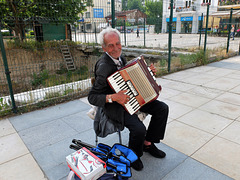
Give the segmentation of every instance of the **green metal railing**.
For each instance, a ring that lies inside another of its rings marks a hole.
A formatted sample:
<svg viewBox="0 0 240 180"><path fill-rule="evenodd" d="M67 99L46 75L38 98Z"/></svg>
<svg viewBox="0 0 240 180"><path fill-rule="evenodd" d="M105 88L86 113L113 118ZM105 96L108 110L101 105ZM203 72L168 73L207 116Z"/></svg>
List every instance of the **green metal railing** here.
<svg viewBox="0 0 240 180"><path fill-rule="evenodd" d="M151 16L147 16L138 21L125 19L120 19L117 15L119 8L118 1L111 0L111 2L103 0L93 1L90 0L81 2L73 0L64 0L57 3L47 3L43 0L37 1L10 1L6 0L0 2L1 13L0 15L2 24L0 28L5 31L0 32L0 44L2 56L0 56L0 116L10 112L27 111L33 108L38 108L43 106L77 98L87 94L91 85L95 63L103 51L98 48L99 42L98 35L100 31L108 26L112 26L119 30L121 35L122 45L128 48L132 47L153 49L154 56L158 56L157 63L160 73L171 72L173 55L172 48L180 48L174 39L178 35L173 33L173 2L171 2L169 30L169 34L160 34L162 25L162 20L161 15ZM68 70L67 64L64 60L61 48L63 44L68 45L75 66L75 70ZM192 35L186 36L185 41L191 41ZM137 27L140 31L140 38L137 37L136 33ZM207 42L204 46L204 52L207 48ZM146 6L142 11L147 13ZM168 35L168 42L164 42ZM159 14L158 10L153 14ZM9 4L14 8L10 9ZM200 34L199 47L201 40Z"/></svg>

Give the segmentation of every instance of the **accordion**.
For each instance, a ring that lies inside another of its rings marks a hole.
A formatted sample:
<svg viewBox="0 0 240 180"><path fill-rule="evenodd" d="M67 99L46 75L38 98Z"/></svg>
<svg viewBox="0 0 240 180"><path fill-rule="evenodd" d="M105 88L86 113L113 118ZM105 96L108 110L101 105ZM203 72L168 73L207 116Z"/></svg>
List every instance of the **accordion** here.
<svg viewBox="0 0 240 180"><path fill-rule="evenodd" d="M126 66L120 69L108 77L107 80L112 89L117 93L122 90L128 90L126 94L130 96L130 100L124 105L126 110L132 115L136 112L145 104L158 98L161 87L156 82L156 80L153 73L147 65L143 57L141 56L139 57L134 59L126 64Z"/></svg>

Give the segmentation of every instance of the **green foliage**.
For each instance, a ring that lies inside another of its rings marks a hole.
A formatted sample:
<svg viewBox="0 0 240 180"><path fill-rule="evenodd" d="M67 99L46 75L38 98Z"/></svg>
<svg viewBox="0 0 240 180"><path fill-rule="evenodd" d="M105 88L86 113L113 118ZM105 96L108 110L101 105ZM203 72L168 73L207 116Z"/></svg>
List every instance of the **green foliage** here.
<svg viewBox="0 0 240 180"><path fill-rule="evenodd" d="M58 97L62 96L61 95L61 93L59 92L47 92L45 95L44 99L47 100L45 99L50 99Z"/></svg>
<svg viewBox="0 0 240 180"><path fill-rule="evenodd" d="M204 54L204 50L202 49L196 53L196 61L198 65L204 65L208 63L209 52L207 50L205 56Z"/></svg>
<svg viewBox="0 0 240 180"><path fill-rule="evenodd" d="M79 70L81 75L87 74L88 70L88 67L84 65L85 66L81 66Z"/></svg>
<svg viewBox="0 0 240 180"><path fill-rule="evenodd" d="M88 67L86 66L82 66L78 69L74 71L68 71L63 64L61 64L60 69L56 71L56 74L50 74L48 70L44 69L41 73L38 74L34 73L33 76L33 80L31 81L33 88L35 88L39 86L48 87L54 86L57 85L64 84L68 83L85 79L88 77Z"/></svg>
<svg viewBox="0 0 240 180"><path fill-rule="evenodd" d="M0 111L5 110L9 108L11 107L6 103L3 102L3 98L0 98Z"/></svg>
<svg viewBox="0 0 240 180"><path fill-rule="evenodd" d="M67 69L62 62L60 65L60 69L55 71L57 72L55 73L59 74L63 74L67 73L68 70Z"/></svg>
<svg viewBox="0 0 240 180"><path fill-rule="evenodd" d="M177 57L180 59L180 64L183 66L184 65L196 63L198 65L204 65L208 63L208 54L207 52L205 57L204 52L204 50L201 50L193 54L181 54Z"/></svg>
<svg viewBox="0 0 240 180"><path fill-rule="evenodd" d="M1 0L0 3L1 14L0 17L4 26L14 31L21 36L20 39L21 40L25 39L23 34L25 27L33 23L33 16L35 20L42 20L40 21L46 20L49 22L67 23L72 24L79 19L78 14L82 13L86 10L86 6L93 6L92 0L61 0L63 1L47 0L42 1L34 0L26 0L28 1L22 0L15 1L7 0Z"/></svg>
<svg viewBox="0 0 240 180"><path fill-rule="evenodd" d="M122 10L127 10L127 0L122 0Z"/></svg>
<svg viewBox="0 0 240 180"><path fill-rule="evenodd" d="M74 93L74 89L71 89L69 88L65 90L63 94L64 95L66 95Z"/></svg>
<svg viewBox="0 0 240 180"><path fill-rule="evenodd" d="M21 41L18 39L14 39L12 40L8 40L7 43L7 47L11 49L19 48L32 50L48 48L59 48L61 44L66 44L66 42L62 41L49 41L39 42L33 39ZM79 44L70 40L67 44L70 46L76 46Z"/></svg>
<svg viewBox="0 0 240 180"><path fill-rule="evenodd" d="M49 74L48 70L44 69L41 73L38 74L34 73L33 75L32 86L36 87L37 86L42 84L45 85L45 80L48 79L49 75Z"/></svg>
<svg viewBox="0 0 240 180"><path fill-rule="evenodd" d="M130 0L132 1L128 1L127 6L127 8L128 10L137 9L143 12L144 12L144 8L142 4L142 1L140 0Z"/></svg>
<svg viewBox="0 0 240 180"><path fill-rule="evenodd" d="M124 26L124 21L122 20L117 20L116 22L116 26ZM125 21L125 26L127 27L133 25L127 21Z"/></svg>
<svg viewBox="0 0 240 180"><path fill-rule="evenodd" d="M146 4L145 3L146 7L146 12L145 12L148 18L154 18L152 19L160 18L161 20L162 16L163 2L161 1L146 0L145 2Z"/></svg>

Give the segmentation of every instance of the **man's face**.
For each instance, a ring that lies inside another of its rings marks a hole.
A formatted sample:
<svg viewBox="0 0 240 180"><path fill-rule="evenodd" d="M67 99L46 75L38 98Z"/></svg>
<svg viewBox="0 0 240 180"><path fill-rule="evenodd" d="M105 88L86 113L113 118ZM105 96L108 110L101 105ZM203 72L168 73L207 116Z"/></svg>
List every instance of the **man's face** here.
<svg viewBox="0 0 240 180"><path fill-rule="evenodd" d="M119 58L121 54L122 48L120 40L118 36L115 32L111 32L106 34L105 34L104 38L105 46L103 45L102 47L105 52L108 52L109 55L116 59L118 59Z"/></svg>

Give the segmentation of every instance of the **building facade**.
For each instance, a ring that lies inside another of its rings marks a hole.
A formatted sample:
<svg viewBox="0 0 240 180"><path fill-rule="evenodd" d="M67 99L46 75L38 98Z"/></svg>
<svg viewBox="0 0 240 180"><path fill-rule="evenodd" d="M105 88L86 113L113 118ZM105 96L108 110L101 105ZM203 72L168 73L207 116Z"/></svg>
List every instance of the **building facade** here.
<svg viewBox="0 0 240 180"><path fill-rule="evenodd" d="M209 2L209 14L211 14L218 11L217 10L218 4L218 0L174 0L173 8L173 32L180 33L198 33L200 28L202 13L204 18L205 15L206 17L207 11L207 5ZM164 33L168 32L168 25L170 17L170 0L164 0L163 3L162 29L162 33Z"/></svg>
<svg viewBox="0 0 240 180"><path fill-rule="evenodd" d="M93 7L87 7L87 11L86 11L82 14L79 15L80 18L79 23L79 30L82 32L89 32L100 31L100 29L106 27L107 25L105 17L109 15L111 15L111 0L93 0ZM115 0L115 12L119 12L122 11L122 4L121 0Z"/></svg>

